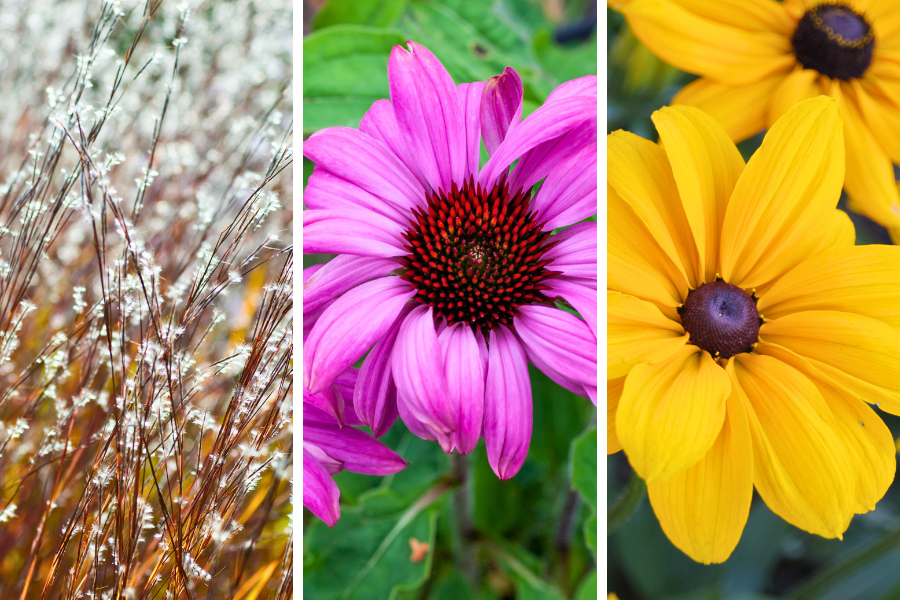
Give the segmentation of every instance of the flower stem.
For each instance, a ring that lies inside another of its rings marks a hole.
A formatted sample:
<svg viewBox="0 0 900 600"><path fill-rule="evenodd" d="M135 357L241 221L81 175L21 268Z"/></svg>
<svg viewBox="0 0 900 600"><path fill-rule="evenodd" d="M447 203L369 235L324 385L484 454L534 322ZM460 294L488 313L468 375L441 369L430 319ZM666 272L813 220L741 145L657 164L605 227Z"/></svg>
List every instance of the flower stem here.
<svg viewBox="0 0 900 600"><path fill-rule="evenodd" d="M462 572L470 581L475 582L477 575L477 565L474 554L471 550L471 543L474 537L474 529L470 520L469 507L469 472L468 457L455 452L451 455L452 467L452 476L459 484L454 493L453 498L454 514L460 542L460 552L457 558Z"/></svg>
<svg viewBox="0 0 900 600"><path fill-rule="evenodd" d="M849 556L829 566L791 593L788 597L792 600L807 600L816 596L823 591L831 589L836 582L848 574L864 565L870 561L881 557L886 553L900 545L900 529L888 533L872 544Z"/></svg>
<svg viewBox="0 0 900 600"><path fill-rule="evenodd" d="M632 476L625 489L612 506L608 508L607 515L607 535L610 536L634 514L639 507L646 495L647 488L645 482L633 471Z"/></svg>

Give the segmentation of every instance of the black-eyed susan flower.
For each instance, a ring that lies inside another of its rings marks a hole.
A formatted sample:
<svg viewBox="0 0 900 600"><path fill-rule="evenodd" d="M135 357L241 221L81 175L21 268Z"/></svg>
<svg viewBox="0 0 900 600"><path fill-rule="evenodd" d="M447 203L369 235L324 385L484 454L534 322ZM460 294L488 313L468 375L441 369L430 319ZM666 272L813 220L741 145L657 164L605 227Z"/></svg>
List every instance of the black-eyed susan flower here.
<svg viewBox="0 0 900 600"><path fill-rule="evenodd" d="M900 5L894 0L656 0L608 0L609 5L622 12L635 35L660 57L680 69L701 76L678 93L672 103L697 106L718 120L734 141L741 141L774 124L793 104L820 95L832 96L841 107L846 147L846 178L844 185L854 208L890 229L895 239L900 237L900 199L891 163L900 163Z"/></svg>
<svg viewBox="0 0 900 600"><path fill-rule="evenodd" d="M665 107L652 116L660 137L659 145L621 130L608 135L608 414L611 425L608 453L623 449L636 472L647 482L651 504L670 541L695 560L706 563L725 561L736 545L746 522L754 486L771 509L796 527L826 537L841 537L854 513L871 511L893 480L896 464L891 433L868 403L900 415L900 248L893 246L854 246L854 229L846 214L836 208L844 175L843 127L836 101L820 96L792 106L771 128L759 149L746 165L727 133L714 119L692 106Z"/></svg>

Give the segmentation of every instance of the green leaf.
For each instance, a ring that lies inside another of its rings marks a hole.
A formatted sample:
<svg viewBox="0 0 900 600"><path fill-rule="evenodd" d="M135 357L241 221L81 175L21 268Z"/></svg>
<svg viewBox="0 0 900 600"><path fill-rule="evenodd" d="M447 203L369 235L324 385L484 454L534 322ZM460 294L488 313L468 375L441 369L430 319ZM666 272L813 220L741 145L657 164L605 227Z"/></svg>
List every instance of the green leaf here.
<svg viewBox="0 0 900 600"><path fill-rule="evenodd" d="M322 128L336 126L357 127L364 114L375 101L389 96L387 65L391 49L396 45L403 45L406 39L402 32L355 25L339 25L311 34L304 39L303 75L303 133L305 137Z"/></svg>
<svg viewBox="0 0 900 600"><path fill-rule="evenodd" d="M389 27L395 24L405 8L406 0L330 0L316 16L312 25L314 30L319 30L326 27L344 24L353 24L368 25L374 27Z"/></svg>
<svg viewBox="0 0 900 600"><path fill-rule="evenodd" d="M596 514L593 514L590 518L585 521L584 528L585 544L591 549L595 556L597 556L597 539L598 523Z"/></svg>
<svg viewBox="0 0 900 600"><path fill-rule="evenodd" d="M324 600L367 600L371 598L393 598L400 590L414 590L426 581L431 569L438 511L436 507L428 508L450 488L446 485L439 485L432 489L403 511L382 515L382 506L372 512L365 499L358 507L342 508L342 516L332 530L318 520L314 520L304 536L304 593L309 597ZM428 543L431 549L422 562L412 562L410 544L412 538Z"/></svg>
<svg viewBox="0 0 900 600"><path fill-rule="evenodd" d="M458 11L477 19L485 13L478 7L483 3L463 2L419 1L411 2L401 24L411 39L427 47L442 63L456 83L483 81L502 72L506 66L512 66L525 81L536 76L539 66L534 60L530 60L521 52L510 52L506 49L511 46L516 47L514 32L500 33L503 26L493 22L488 28L491 37L486 36L484 22L476 23L469 20Z"/></svg>
<svg viewBox="0 0 900 600"><path fill-rule="evenodd" d="M588 574L584 579L575 594L574 600L594 600L598 598L597 579L597 573L596 570Z"/></svg>
<svg viewBox="0 0 900 600"><path fill-rule="evenodd" d="M576 438L572 443L572 485L596 511L597 503L597 452L598 448L597 429L593 428Z"/></svg>
<svg viewBox="0 0 900 600"><path fill-rule="evenodd" d="M530 459L547 463L553 472L563 472L568 465L572 440L585 430L595 409L592 403L587 399L562 388L537 369L529 367L533 399L533 429L529 452ZM569 473L561 473L567 477Z"/></svg>
<svg viewBox="0 0 900 600"><path fill-rule="evenodd" d="M573 46L565 46L554 43L549 28L544 28L536 32L534 39L534 48L537 59L554 81L554 87L562 82L597 73L597 53L596 36L590 41Z"/></svg>
<svg viewBox="0 0 900 600"><path fill-rule="evenodd" d="M308 183L309 178L313 172L314 167L314 163L308 159L304 157L303 160L303 188L305 189Z"/></svg>
<svg viewBox="0 0 900 600"><path fill-rule="evenodd" d="M520 557L492 543L488 543L487 546L498 561L503 571L507 573L513 581L516 591L516 600L563 600L563 596L559 589L542 578L526 565ZM530 556L527 562L538 563L537 559ZM527 554L523 549L516 549L517 554Z"/></svg>
<svg viewBox="0 0 900 600"><path fill-rule="evenodd" d="M525 499L522 495L522 490L515 477L507 481L500 481L489 465L484 444L482 440L470 455L472 488L474 501L472 518L474 526L480 531L497 535L501 535L514 527L519 519L522 505Z"/></svg>

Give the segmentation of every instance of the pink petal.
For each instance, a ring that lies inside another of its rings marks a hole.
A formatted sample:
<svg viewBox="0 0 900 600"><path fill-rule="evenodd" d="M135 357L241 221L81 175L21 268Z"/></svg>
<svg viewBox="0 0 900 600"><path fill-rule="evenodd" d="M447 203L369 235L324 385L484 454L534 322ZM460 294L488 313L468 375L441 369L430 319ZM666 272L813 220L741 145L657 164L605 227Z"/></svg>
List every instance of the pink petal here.
<svg viewBox="0 0 900 600"><path fill-rule="evenodd" d="M515 321L516 332L531 355L537 356L540 360L568 379L583 384L597 386L597 339L585 321L561 309L539 305L527 305L521 307Z"/></svg>
<svg viewBox="0 0 900 600"><path fill-rule="evenodd" d="M438 339L444 359L444 369L449 389L450 401L453 413L457 415L456 431L451 436L451 449L455 446L462 455L472 451L476 445L481 433L484 408L485 366L476 336L469 325L458 323L446 328L440 335Z"/></svg>
<svg viewBox="0 0 900 600"><path fill-rule="evenodd" d="M480 110L482 93L485 82L475 82L470 84L466 83L457 85L457 93L462 108L466 134L465 146L466 152L465 170L463 177L468 180L478 174L480 166L481 130L480 115Z"/></svg>
<svg viewBox="0 0 900 600"><path fill-rule="evenodd" d="M303 505L330 527L334 525L340 517L339 498L339 489L325 469L315 458L304 449L303 456Z"/></svg>
<svg viewBox="0 0 900 600"><path fill-rule="evenodd" d="M392 372L399 394L408 404L409 412L418 420L426 424L436 432L448 434L455 429L457 420L452 411L447 379L444 373L442 353L437 339L431 307L420 305L412 310L401 325L392 355Z"/></svg>
<svg viewBox="0 0 900 600"><path fill-rule="evenodd" d="M590 280L576 280L565 278L554 278L546 279L545 283L552 289L545 293L550 297L557 295L561 297L572 306L587 323L595 337L597 336L597 292L595 280L593 288L585 284Z"/></svg>
<svg viewBox="0 0 900 600"><path fill-rule="evenodd" d="M380 141L391 150L394 154L410 171L418 180L423 189L427 188L428 183L421 175L415 165L415 160L411 156L405 140L400 132L393 107L389 99L383 99L375 102L366 113L361 121L359 130Z"/></svg>
<svg viewBox="0 0 900 600"><path fill-rule="evenodd" d="M589 398L596 407L597 404L597 386L588 386L584 386L585 392Z"/></svg>
<svg viewBox="0 0 900 600"><path fill-rule="evenodd" d="M525 352L515 336L505 327L497 326L491 331L485 392L484 435L490 465L500 479L505 480L515 475L521 467L527 455L532 431L532 396Z"/></svg>
<svg viewBox="0 0 900 600"><path fill-rule="evenodd" d="M308 443L316 446L333 459L341 462L344 469L352 472L375 475L386 475L396 473L407 466L407 462L393 451L366 432L351 427L341 428L336 425L318 422L304 422L303 427L304 444Z"/></svg>
<svg viewBox="0 0 900 600"><path fill-rule="evenodd" d="M540 359L540 357L536 356L530 351L528 347L523 344L528 360L538 369L558 385L564 389L580 396L587 396L587 392L584 385L578 382L568 379Z"/></svg>
<svg viewBox="0 0 900 600"><path fill-rule="evenodd" d="M402 204L398 205L383 197L366 191L353 182L343 179L321 166L317 165L314 170L303 193L303 203L307 209L342 211L362 211L366 213L374 213L402 225L408 222L411 206L416 204L406 199Z"/></svg>
<svg viewBox="0 0 900 600"><path fill-rule="evenodd" d="M481 123L482 135L488 155L492 156L505 138L509 130L515 128L521 121L523 98L523 84L517 72L510 67L506 67L501 75L491 77L485 84L482 95L481 110Z"/></svg>
<svg viewBox="0 0 900 600"><path fill-rule="evenodd" d="M489 189L505 174L512 163L530 151L534 151L535 158L524 157L515 170L514 187L532 185L549 173L553 166L573 152L596 140L597 116L595 99L579 96L563 99L540 107L507 135L503 142L479 174L478 182ZM523 169L522 161L527 163Z"/></svg>
<svg viewBox="0 0 900 600"><path fill-rule="evenodd" d="M375 345L366 357L361 367L353 397L355 410L360 419L373 430L375 436L380 437L390 429L398 415L396 386L393 379L391 365L391 357L400 327L414 304L409 302L401 311L388 331Z"/></svg>
<svg viewBox="0 0 900 600"><path fill-rule="evenodd" d="M310 393L305 387L303 390L303 400L304 404L303 409L305 414L309 406L316 408L342 427L345 423L345 408L344 397L335 385L332 385L315 394Z"/></svg>
<svg viewBox="0 0 900 600"><path fill-rule="evenodd" d="M588 75L580 78L568 81L555 88L550 94L544 104L566 98L576 96L588 96L596 99L597 95L597 77L594 75Z"/></svg>
<svg viewBox="0 0 900 600"><path fill-rule="evenodd" d="M397 408L401 419L408 429L415 435L420 438L425 440L438 441L445 452L449 452L451 447L450 435L446 433L434 430L431 426L418 419L412 412L412 402L406 398L397 389Z"/></svg>
<svg viewBox="0 0 900 600"><path fill-rule="evenodd" d="M512 173L510 180L511 186L515 188L529 188L541 179L549 176L559 165L593 144L597 143L597 120L593 118L565 133L555 138L537 145L522 156Z"/></svg>
<svg viewBox="0 0 900 600"><path fill-rule="evenodd" d="M380 197L396 207L410 208L420 202L425 190L416 178L394 153L381 142L355 129L340 127L332 127L315 133L303 143L303 154L321 168L373 195Z"/></svg>
<svg viewBox="0 0 900 600"><path fill-rule="evenodd" d="M413 42L408 42L409 52L398 45L392 51L388 65L388 73L391 100L400 132L406 140L410 155L414 158L420 174L432 188L448 191L452 182L462 183L465 169L466 149L465 129L462 112L452 79L443 66L433 54L422 46Z"/></svg>
<svg viewBox="0 0 900 600"><path fill-rule="evenodd" d="M561 271L564 276L597 280L597 222L579 222L552 236L549 241L558 243L542 256L541 260L554 259L549 268L555 271Z"/></svg>
<svg viewBox="0 0 900 600"><path fill-rule="evenodd" d="M334 258L321 268L312 276L306 279L306 269L303 274L305 278L302 294L304 315L315 310L360 284L373 279L387 276L392 270L397 269L400 265L397 261L385 258L377 258L348 255L342 255Z"/></svg>
<svg viewBox="0 0 900 600"><path fill-rule="evenodd" d="M304 269L302 273L304 287L312 276L324 267L326 265L320 264L316 264L318 265L313 265Z"/></svg>
<svg viewBox="0 0 900 600"><path fill-rule="evenodd" d="M567 158L550 171L531 205L537 212L537 221L546 221L545 228L552 229L573 224L597 213L597 145L595 140Z"/></svg>
<svg viewBox="0 0 900 600"><path fill-rule="evenodd" d="M371 213L323 210L305 210L303 214L303 251L308 254L317 253L349 254L373 257L394 257L406 255L402 234L406 229L384 217Z"/></svg>
<svg viewBox="0 0 900 600"><path fill-rule="evenodd" d="M329 386L337 376L362 357L371 346L385 334L404 305L414 296L415 292L409 285L398 277L386 277L362 284L342 296L329 306L319 318L304 343L304 384L313 394Z"/></svg>

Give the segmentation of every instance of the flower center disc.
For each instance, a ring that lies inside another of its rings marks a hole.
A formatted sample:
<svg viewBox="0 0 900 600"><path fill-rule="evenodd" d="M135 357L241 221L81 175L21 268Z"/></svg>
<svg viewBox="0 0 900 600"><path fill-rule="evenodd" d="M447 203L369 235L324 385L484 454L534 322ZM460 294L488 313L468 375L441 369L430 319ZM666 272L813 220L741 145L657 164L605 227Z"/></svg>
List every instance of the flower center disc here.
<svg viewBox="0 0 900 600"><path fill-rule="evenodd" d="M866 20L848 7L838 4L821 4L807 11L799 22L792 39L792 43L798 60L806 69L813 69L831 78L847 80L861 77L871 64L875 40L873 30Z"/></svg>
<svg viewBox="0 0 900 600"><path fill-rule="evenodd" d="M760 324L760 318L754 299L739 287L721 281L702 285L689 293L686 302L679 310L684 328L690 335L690 342L718 358L728 358L742 352L749 352L753 344L757 341Z"/></svg>
<svg viewBox="0 0 900 600"><path fill-rule="evenodd" d="M535 214L528 211L528 197L521 191L510 198L507 184L502 182L489 191L476 186L471 179L460 189L454 184L449 194L442 192L429 194L426 208L413 210L413 217L405 234L407 255L403 260L402 278L410 283L417 292L415 299L430 306L450 323L465 322L487 334L495 323L511 325L520 305L550 301L542 292L550 288L540 282L554 273L545 268L552 260L542 259L544 253L554 245L546 243L552 232L542 232L542 226L534 221Z"/></svg>

